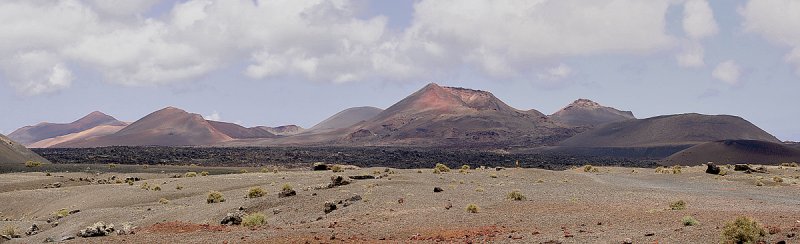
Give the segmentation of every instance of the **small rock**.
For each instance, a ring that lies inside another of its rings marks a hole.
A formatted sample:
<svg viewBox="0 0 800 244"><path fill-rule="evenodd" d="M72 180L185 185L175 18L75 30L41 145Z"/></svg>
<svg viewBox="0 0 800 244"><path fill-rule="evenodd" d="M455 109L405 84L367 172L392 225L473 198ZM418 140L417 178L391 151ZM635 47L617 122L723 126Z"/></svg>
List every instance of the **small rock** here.
<svg viewBox="0 0 800 244"><path fill-rule="evenodd" d="M709 174L713 174L716 175L720 173L721 171L721 169L712 162L708 162L707 164L707 168L705 172Z"/></svg>
<svg viewBox="0 0 800 244"><path fill-rule="evenodd" d="M644 235L646 236L653 236L656 234L652 232L649 232Z"/></svg>
<svg viewBox="0 0 800 244"><path fill-rule="evenodd" d="M324 212L327 214L337 209L337 205L335 203L331 202L325 202L324 205Z"/></svg>
<svg viewBox="0 0 800 244"><path fill-rule="evenodd" d="M28 236L30 236L38 234L39 230L40 230L38 226L36 224L32 224L32 226L24 233Z"/></svg>
<svg viewBox="0 0 800 244"><path fill-rule="evenodd" d="M794 233L789 233L785 236L787 236L787 238L791 238L795 237L796 234Z"/></svg>
<svg viewBox="0 0 800 244"><path fill-rule="evenodd" d="M59 241L61 242L69 240L75 239L75 236L62 236Z"/></svg>
<svg viewBox="0 0 800 244"><path fill-rule="evenodd" d="M745 164L737 164L735 165L734 166L734 171L746 171L751 170L750 166Z"/></svg>
<svg viewBox="0 0 800 244"><path fill-rule="evenodd" d="M445 209L448 210L452 208L453 206L451 202L449 202L445 205Z"/></svg>
<svg viewBox="0 0 800 244"><path fill-rule="evenodd" d="M313 163L312 168L313 171L325 171L330 169L330 166L322 162L315 162L317 163Z"/></svg>
<svg viewBox="0 0 800 244"><path fill-rule="evenodd" d="M338 176L332 176L331 179L331 183L328 184L328 188L333 188L339 186L347 185L351 182L340 175L336 175Z"/></svg>
<svg viewBox="0 0 800 244"><path fill-rule="evenodd" d="M279 197L285 197L294 196L296 195L296 191L294 190L283 190L279 193Z"/></svg>
<svg viewBox="0 0 800 244"><path fill-rule="evenodd" d="M80 212L81 211L76 209L74 210L69 211L69 215L75 214Z"/></svg>
<svg viewBox="0 0 800 244"><path fill-rule="evenodd" d="M129 223L124 223L122 226L117 232L118 235L128 235L135 234L135 231L136 227Z"/></svg>
<svg viewBox="0 0 800 244"><path fill-rule="evenodd" d="M114 232L114 225L112 224L107 225L102 222L97 222L91 226L87 227L79 232L78 236L86 238L87 237L105 236L110 234Z"/></svg>
<svg viewBox="0 0 800 244"><path fill-rule="evenodd" d="M375 179L376 177L372 175L358 175L356 176L347 176L351 179L356 180L358 180Z"/></svg>
<svg viewBox="0 0 800 244"><path fill-rule="evenodd" d="M439 193L437 192L441 192L444 190L440 187L434 187L433 191Z"/></svg>
<svg viewBox="0 0 800 244"><path fill-rule="evenodd" d="M273 214L277 215L277 214L281 213L281 210L277 208L275 209L273 209Z"/></svg>
<svg viewBox="0 0 800 244"><path fill-rule="evenodd" d="M243 215L244 217L244 212L240 211L238 211L231 213L227 213L225 217L221 220L220 224L225 225L240 225L242 221Z"/></svg>
<svg viewBox="0 0 800 244"><path fill-rule="evenodd" d="M55 238L53 237L46 237L43 242L44 243L46 243L55 242Z"/></svg>
<svg viewBox="0 0 800 244"><path fill-rule="evenodd" d="M631 238L627 238L623 240L622 243L625 244L633 244L633 242Z"/></svg>

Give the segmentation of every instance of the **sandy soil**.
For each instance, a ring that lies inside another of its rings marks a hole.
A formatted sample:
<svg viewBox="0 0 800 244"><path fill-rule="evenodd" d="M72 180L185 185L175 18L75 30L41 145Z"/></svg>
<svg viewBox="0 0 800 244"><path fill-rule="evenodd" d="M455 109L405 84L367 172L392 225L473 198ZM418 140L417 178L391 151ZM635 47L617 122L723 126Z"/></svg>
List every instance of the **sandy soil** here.
<svg viewBox="0 0 800 244"><path fill-rule="evenodd" d="M44 228L40 234L10 241L22 243L39 243L49 236L57 240L64 236L74 236L80 229L99 221L120 226L127 221L138 227L135 234L73 239L67 242L89 243L237 243L412 242L591 243L619 243L628 238L635 243L717 243L724 223L742 215L753 217L765 225L780 228L778 232L767 236L767 242L800 243L800 179L799 168L769 167L770 174L745 174L737 171L723 177L705 174L704 167L684 168L681 174L656 174L653 169L602 167L598 173L586 173L581 169L550 171L537 169L471 170L465 173L432 174L432 169L394 170L384 174L384 168L354 169L339 173L330 172L294 171L216 175L177 179L159 173L123 174L52 173L51 177L40 173L0 174L0 226L15 225L24 232L33 222ZM237 226L220 226L219 221L228 213L241 207L248 213L261 212L267 214L267 225L253 229ZM66 184L60 188L42 188L49 182L72 178L109 178L112 174L118 177L137 176L147 179L133 184ZM351 184L330 189L313 189L329 182L332 175L365 175L375 171L387 176L379 179L356 180ZM324 202L344 200L358 194L364 199L325 215L323 208ZM81 211L58 220L55 228L46 221L61 208ZM211 190L221 191L227 200L222 203L206 204L206 195ZM297 196L278 198L278 193L285 182L297 189ZM268 191L265 197L246 199L248 188L259 186ZM528 198L523 201L510 201L505 195L517 189ZM681 219L689 214L702 223L696 226L682 226ZM670 210L669 203L678 200L687 202L686 210ZM144 190L139 187L144 183L161 186L161 191ZM469 203L479 206L479 213L469 213L464 209ZM783 178L783 183L773 182L774 175ZM169 199L169 204L159 204L159 198ZM433 187L441 187L444 192L434 193ZM755 186L760 177L765 186Z"/></svg>

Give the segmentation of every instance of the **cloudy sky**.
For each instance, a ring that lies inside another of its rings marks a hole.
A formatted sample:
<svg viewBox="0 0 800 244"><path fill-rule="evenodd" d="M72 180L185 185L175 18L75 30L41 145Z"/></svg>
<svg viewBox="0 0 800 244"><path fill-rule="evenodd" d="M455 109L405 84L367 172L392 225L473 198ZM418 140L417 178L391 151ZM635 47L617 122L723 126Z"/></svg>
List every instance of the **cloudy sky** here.
<svg viewBox="0 0 800 244"><path fill-rule="evenodd" d="M250 126L294 124L309 127L336 112L352 106L387 107L430 82L487 90L518 109L536 109L549 114L578 98L588 98L615 108L633 111L639 118L678 113L732 114L742 116L783 140L800 140L800 100L800 0L510 0L506 1L456 0L380 1L356 0L224 0L159 1L155 0L2 0L0 4L0 131L6 135L18 127L43 122L70 122L96 109L130 122L163 107L174 106L209 117Z"/></svg>

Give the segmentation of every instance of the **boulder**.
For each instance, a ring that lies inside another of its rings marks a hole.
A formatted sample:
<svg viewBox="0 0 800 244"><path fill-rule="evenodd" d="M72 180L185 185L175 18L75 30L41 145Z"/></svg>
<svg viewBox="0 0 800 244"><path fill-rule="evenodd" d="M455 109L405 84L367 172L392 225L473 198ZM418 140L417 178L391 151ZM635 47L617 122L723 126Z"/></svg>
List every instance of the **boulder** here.
<svg viewBox="0 0 800 244"><path fill-rule="evenodd" d="M338 186L347 185L351 182L340 175L336 175L338 176L332 176L331 179L331 183L329 183L328 188L333 188Z"/></svg>
<svg viewBox="0 0 800 244"><path fill-rule="evenodd" d="M750 166L745 164L737 164L734 166L734 170L737 171L744 171L751 170Z"/></svg>
<svg viewBox="0 0 800 244"><path fill-rule="evenodd" d="M114 232L114 225L112 224L107 225L102 222L97 222L91 226L87 227L79 232L78 236L86 238L87 237L107 236L108 235Z"/></svg>
<svg viewBox="0 0 800 244"><path fill-rule="evenodd" d="M225 225L240 225L244 216L244 212L242 211L238 211L231 213L227 213L220 223L220 224Z"/></svg>
<svg viewBox="0 0 800 244"><path fill-rule="evenodd" d="M32 226L24 233L28 236L37 235L40 230L40 229L36 224L32 224Z"/></svg>
<svg viewBox="0 0 800 244"><path fill-rule="evenodd" d="M709 174L715 174L715 175L720 173L721 171L721 169L713 163L712 162L708 162L707 164L707 168L705 172Z"/></svg>
<svg viewBox="0 0 800 244"><path fill-rule="evenodd" d="M440 187L434 187L433 191L436 193L441 192L444 190Z"/></svg>
<svg viewBox="0 0 800 244"><path fill-rule="evenodd" d="M325 214L327 214L337 209L337 207L336 203L332 202L325 202L323 211L324 209Z"/></svg>
<svg viewBox="0 0 800 244"><path fill-rule="evenodd" d="M294 190L283 190L279 193L279 197L285 197L294 196L296 195L296 191Z"/></svg>
<svg viewBox="0 0 800 244"><path fill-rule="evenodd" d="M128 235L135 234L135 231L136 227L129 223L124 223L118 231L117 229L117 234L120 235Z"/></svg>
<svg viewBox="0 0 800 244"><path fill-rule="evenodd" d="M330 169L330 166L325 163L321 162L317 162L312 165L312 170L317 171L325 171Z"/></svg>

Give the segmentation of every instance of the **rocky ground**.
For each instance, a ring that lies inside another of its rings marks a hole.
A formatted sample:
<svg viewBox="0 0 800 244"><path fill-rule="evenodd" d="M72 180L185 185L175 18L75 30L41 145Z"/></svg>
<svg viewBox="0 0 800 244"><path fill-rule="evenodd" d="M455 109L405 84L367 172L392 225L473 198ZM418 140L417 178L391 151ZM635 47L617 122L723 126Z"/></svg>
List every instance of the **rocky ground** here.
<svg viewBox="0 0 800 244"><path fill-rule="evenodd" d="M13 243L39 243L47 240L83 243L272 243L403 242L611 243L719 243L723 225L739 216L752 216L770 231L763 239L768 242L800 243L800 168L770 166L767 173L747 173L731 170L724 176L707 174L702 166L682 169L680 174L657 173L651 168L600 167L597 172L585 172L582 168L554 171L539 169L474 169L434 174L432 168L418 169L366 168L346 167L343 172L300 170L285 170L251 173L199 175L205 167L196 167L199 176L175 178L176 173L50 173L36 172L0 174L0 226L15 226L21 237L7 241ZM254 227L220 225L226 215L265 213L266 224ZM331 176L374 176L332 186ZM226 201L218 203L206 203L209 191L219 191ZM254 187L264 188L266 195L248 199L248 190ZM294 196L278 197L286 183L296 191ZM686 216L693 216L700 225L684 226L681 220ZM670 204L682 200L687 204L684 210L671 210ZM508 199L508 194L516 190L525 197L519 201ZM24 233L33 223L39 227L38 233L28 236ZM471 203L478 207L474 214L465 210ZM80 231L101 237L78 237ZM66 216L57 219L56 213L65 208ZM99 221L106 225L86 230ZM128 184L125 179L141 178ZM134 234L118 233L121 228ZM145 182L150 190L142 189Z"/></svg>

